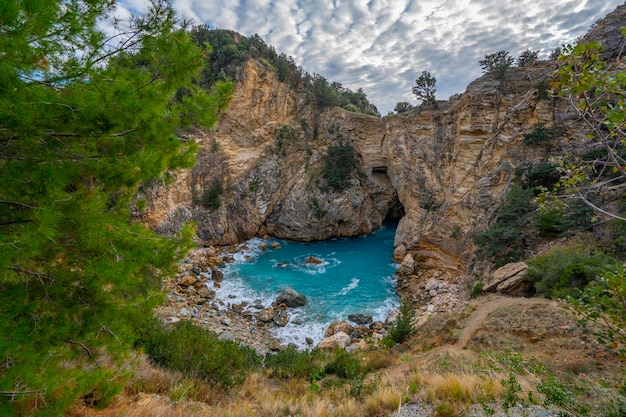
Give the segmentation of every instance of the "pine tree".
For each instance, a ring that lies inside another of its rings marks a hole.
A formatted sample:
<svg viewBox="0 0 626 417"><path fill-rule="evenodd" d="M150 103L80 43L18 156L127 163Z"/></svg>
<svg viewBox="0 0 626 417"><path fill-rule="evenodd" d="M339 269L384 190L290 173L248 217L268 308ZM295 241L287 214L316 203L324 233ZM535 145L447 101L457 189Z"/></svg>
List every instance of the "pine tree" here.
<svg viewBox="0 0 626 417"><path fill-rule="evenodd" d="M189 248L192 229L187 227L176 240L158 237L130 218L130 202L139 185L162 174L166 169L192 165L195 146L176 137L187 126L213 124L233 89L232 83L219 84L209 93L198 89L194 83L203 66L203 50L192 42L184 22L177 20L168 1L154 0L147 11L125 23L116 21L113 35L107 36L98 29L98 22L111 14L114 2L107 0L31 0L3 2L0 8L0 216L0 329L0 392L10 393L12 398L0 398L0 415L38 414L35 404L47 415L58 415L78 397L88 397L93 401L104 401L115 393L125 373L116 368L134 342L136 323L158 303L160 278L171 271L174 260Z"/></svg>

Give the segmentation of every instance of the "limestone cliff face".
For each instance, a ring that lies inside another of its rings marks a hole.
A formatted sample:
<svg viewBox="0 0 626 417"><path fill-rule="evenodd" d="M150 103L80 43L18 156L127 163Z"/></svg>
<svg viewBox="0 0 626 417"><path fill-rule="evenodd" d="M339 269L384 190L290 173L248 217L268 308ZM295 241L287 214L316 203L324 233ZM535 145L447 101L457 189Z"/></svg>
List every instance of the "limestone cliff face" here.
<svg viewBox="0 0 626 417"><path fill-rule="evenodd" d="M401 218L395 240L396 259L403 262L399 291L414 296L431 287L430 304L452 304L463 298L464 283L475 252L474 236L486 228L514 181L516 168L528 163L547 159L546 147L525 146L522 136L539 123L564 125L563 136L550 152L553 156L587 144L583 129L572 128L575 115L565 102L541 96L537 81L547 81L557 64L553 61L543 61L508 70L503 81L488 74L470 84L464 94L456 96L436 110L426 110L386 116L382 118L353 113L336 108L320 112L278 80L274 72L258 62L247 62L229 107L212 131L195 134L200 147L197 166L191 170L177 173L170 184L155 183L145 188L141 197L149 203L138 215L156 230L165 233L176 232L183 222L192 219L197 223L199 239L204 243L222 245L236 243L257 235L270 235L281 238L308 241L370 233L389 217ZM329 145L346 139L356 151L358 164L351 178L351 185L340 191L329 189L321 178L322 165ZM600 24L591 35L599 37L608 30ZM447 289L438 301L437 289L444 284ZM619 22L626 6L617 9ZM622 48L619 42L610 48Z"/></svg>
<svg viewBox="0 0 626 417"><path fill-rule="evenodd" d="M229 107L211 132L197 132L195 139L200 147L197 166L191 170L176 173L174 184L155 184L145 188L139 198L148 200L148 206L138 215L158 232L171 233L180 229L183 221L192 219L197 223L199 239L204 243L222 245L237 243L254 236L268 234L280 238L307 241L366 234L378 229L398 199L386 174L375 169L386 165L380 148L384 134L380 118L350 113L341 109L332 109L320 114L277 79L275 73L258 62L249 61L246 65ZM356 151L358 163L351 179L351 185L340 191L332 191L321 182L321 164L328 146L342 139L349 141ZM219 208L208 196L218 194Z"/></svg>

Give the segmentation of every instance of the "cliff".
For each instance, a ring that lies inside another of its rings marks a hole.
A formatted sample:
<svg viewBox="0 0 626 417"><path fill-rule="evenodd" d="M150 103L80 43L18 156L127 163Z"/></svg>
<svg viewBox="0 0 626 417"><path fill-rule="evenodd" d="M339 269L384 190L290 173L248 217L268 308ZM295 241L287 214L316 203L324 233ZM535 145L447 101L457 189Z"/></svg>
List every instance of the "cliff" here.
<svg viewBox="0 0 626 417"><path fill-rule="evenodd" d="M385 219L400 219L395 241L395 259L403 262L398 290L405 296L419 303L426 287L444 288L427 298L435 310L449 308L465 298L476 251L475 236L486 228L514 182L518 168L585 147L587 143L584 130L577 128L575 116L567 103L544 96L543 91L557 63L553 61L533 62L522 68L510 68L502 81L489 74L471 83L463 94L456 96L436 110L421 110L379 117L353 113L337 108L320 111L279 80L274 70L261 61L248 61L242 69L240 78L229 108L212 131L193 135L200 147L197 166L190 170L175 173L173 183L152 183L138 198L147 200L146 208L137 212L141 219L162 234L178 231L183 221L194 220L197 224L200 243L208 245L226 245L240 242L256 235L306 241L365 234L377 229ZM347 184L339 188L329 187L323 172L329 153L336 144L348 144L354 149L356 161ZM539 124L561 127L561 137L551 148L524 144L523 135ZM592 40L612 39L626 6L621 6L590 33ZM607 42L610 52L621 48L621 42Z"/></svg>

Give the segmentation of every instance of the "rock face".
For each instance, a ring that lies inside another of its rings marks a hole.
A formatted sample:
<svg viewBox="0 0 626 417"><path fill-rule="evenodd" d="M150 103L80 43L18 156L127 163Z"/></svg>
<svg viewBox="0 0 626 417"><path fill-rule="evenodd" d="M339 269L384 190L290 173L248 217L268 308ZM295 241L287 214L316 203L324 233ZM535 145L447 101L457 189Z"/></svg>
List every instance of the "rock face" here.
<svg viewBox="0 0 626 417"><path fill-rule="evenodd" d="M264 235L301 241L310 241L365 234L377 229L387 217L400 218L395 243L394 259L402 262L397 290L402 296L433 310L453 305L463 298L475 252L474 235L485 230L512 185L518 167L548 158L544 147L525 144L523 135L540 122L547 126L563 125L561 137L549 153L558 156L589 143L584 130L575 126L576 115L565 101L541 98L537 81L548 81L557 64L553 61L533 62L522 68L510 68L501 81L489 73L471 83L463 94L452 97L436 110L419 110L379 118L335 108L320 111L278 79L275 73L261 62L248 61L243 68L229 107L211 132L198 132L191 137L200 147L197 166L190 170L173 173L173 181L167 184L156 182L144 188L138 199L147 201L146 207L134 213L158 232L176 233L186 220L196 221L200 243L225 245ZM351 174L349 186L336 190L326 186L321 173L329 147L340 142L348 143L355 151L357 165ZM626 6L621 6L588 34L588 40L604 40L611 54L620 48L619 28ZM437 287L435 296L425 294L426 283L433 279L446 285ZM219 202L204 197L219 195Z"/></svg>
<svg viewBox="0 0 626 417"><path fill-rule="evenodd" d="M289 307L300 307L306 305L307 299L305 295L298 292L291 288L287 287L288 288L283 289L276 299L276 304L280 305L283 304Z"/></svg>

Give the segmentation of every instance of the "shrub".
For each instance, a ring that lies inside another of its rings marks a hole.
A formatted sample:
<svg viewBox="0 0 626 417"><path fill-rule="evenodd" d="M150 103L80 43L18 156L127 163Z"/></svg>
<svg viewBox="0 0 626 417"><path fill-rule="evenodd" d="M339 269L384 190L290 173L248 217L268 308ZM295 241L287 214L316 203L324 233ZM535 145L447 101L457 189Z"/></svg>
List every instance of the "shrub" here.
<svg viewBox="0 0 626 417"><path fill-rule="evenodd" d="M294 345L290 345L288 348L277 353L267 355L265 359L265 367L271 370L274 377L287 378L308 378L316 372L320 367L321 363L325 356L320 350L316 349L303 351L299 351Z"/></svg>
<svg viewBox="0 0 626 417"><path fill-rule="evenodd" d="M532 201L533 195L533 189L515 185L508 194L505 203L495 212L495 219L486 231L477 236L477 242L481 246L482 256L493 261L497 268L507 263L520 260L525 249L533 235L534 231L536 207Z"/></svg>
<svg viewBox="0 0 626 417"><path fill-rule="evenodd" d="M350 177L352 173L357 166L358 161L352 146L348 141L340 137L340 141L329 146L324 159L322 167L322 174L328 186L335 190L342 190L350 186Z"/></svg>
<svg viewBox="0 0 626 417"><path fill-rule="evenodd" d="M200 200L200 203L205 207L210 209L215 210L220 207L221 202L220 197L224 192L222 184L220 180L215 177L212 182L210 187L203 190Z"/></svg>
<svg viewBox="0 0 626 417"><path fill-rule="evenodd" d="M615 262L613 258L601 252L588 253L580 249L556 249L543 256L526 261L529 266L525 276L526 280L534 283L538 294L548 298L559 298L577 295L577 289L582 289L599 274Z"/></svg>
<svg viewBox="0 0 626 417"><path fill-rule="evenodd" d="M344 379L353 380L357 379L364 375L366 372L361 363L360 359L354 354L342 350L338 350L333 359L325 368L327 374L332 374Z"/></svg>
<svg viewBox="0 0 626 417"><path fill-rule="evenodd" d="M523 134L523 143L526 145L551 145L554 140L563 134L563 127L558 125L554 125L550 127L546 127L544 123L538 123L531 128L533 129L528 132Z"/></svg>
<svg viewBox="0 0 626 417"><path fill-rule="evenodd" d="M481 295L483 290L484 284L483 282L477 282L472 288L470 292L470 298L474 299Z"/></svg>
<svg viewBox="0 0 626 417"><path fill-rule="evenodd" d="M404 300L400 306L398 318L394 326L389 330L388 334L383 341L383 344L387 346L406 341L411 336L415 333L415 329L413 327L412 322L414 318L414 312Z"/></svg>
<svg viewBox="0 0 626 417"><path fill-rule="evenodd" d="M244 381L250 371L260 367L261 358L252 348L241 346L235 342L224 340L219 340L215 335L204 330L187 321L178 322L169 332L157 319L150 319L144 327L140 338L137 343L155 363L163 367L179 371L186 377L201 379L219 388L227 389Z"/></svg>

